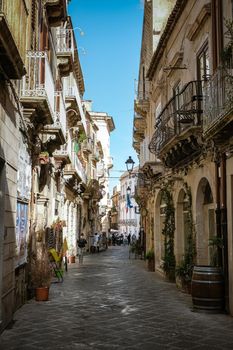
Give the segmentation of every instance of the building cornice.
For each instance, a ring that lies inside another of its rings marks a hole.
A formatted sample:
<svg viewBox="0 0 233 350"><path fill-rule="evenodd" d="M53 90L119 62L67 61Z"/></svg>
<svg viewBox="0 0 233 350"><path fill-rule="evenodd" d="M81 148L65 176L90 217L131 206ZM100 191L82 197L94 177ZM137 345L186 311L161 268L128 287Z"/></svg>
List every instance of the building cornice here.
<svg viewBox="0 0 233 350"><path fill-rule="evenodd" d="M158 64L163 54L164 50L165 47L175 26L181 15L188 1L189 0L177 0L175 5L169 17L168 18L167 23L158 44L157 48L154 53L148 70L147 73L147 77L151 80L152 80Z"/></svg>

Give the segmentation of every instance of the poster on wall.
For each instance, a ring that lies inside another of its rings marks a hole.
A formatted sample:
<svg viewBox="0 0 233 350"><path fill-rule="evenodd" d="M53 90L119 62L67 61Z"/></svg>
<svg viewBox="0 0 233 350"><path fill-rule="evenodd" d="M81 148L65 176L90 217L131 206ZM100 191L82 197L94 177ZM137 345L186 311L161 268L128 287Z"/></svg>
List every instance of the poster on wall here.
<svg viewBox="0 0 233 350"><path fill-rule="evenodd" d="M28 226L28 204L26 203L21 202L17 202L17 206L16 225L16 252L15 261L16 267L21 265L25 263L27 258L27 246L26 242Z"/></svg>
<svg viewBox="0 0 233 350"><path fill-rule="evenodd" d="M27 147L24 141L23 135L20 132L19 149L18 163L17 182L17 193L18 197L22 200L30 200L31 188L31 158L28 151Z"/></svg>

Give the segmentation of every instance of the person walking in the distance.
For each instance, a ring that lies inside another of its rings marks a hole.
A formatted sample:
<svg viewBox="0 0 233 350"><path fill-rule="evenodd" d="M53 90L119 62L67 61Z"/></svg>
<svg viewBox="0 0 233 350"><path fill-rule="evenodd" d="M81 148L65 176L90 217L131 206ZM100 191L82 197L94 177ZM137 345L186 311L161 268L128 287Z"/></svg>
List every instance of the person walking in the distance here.
<svg viewBox="0 0 233 350"><path fill-rule="evenodd" d="M83 233L79 236L81 237L77 240L78 250L79 263L82 264L83 262L83 254L85 247L87 243L86 239L84 237Z"/></svg>
<svg viewBox="0 0 233 350"><path fill-rule="evenodd" d="M127 237L128 241L128 245L130 245L131 241L131 234L129 233Z"/></svg>

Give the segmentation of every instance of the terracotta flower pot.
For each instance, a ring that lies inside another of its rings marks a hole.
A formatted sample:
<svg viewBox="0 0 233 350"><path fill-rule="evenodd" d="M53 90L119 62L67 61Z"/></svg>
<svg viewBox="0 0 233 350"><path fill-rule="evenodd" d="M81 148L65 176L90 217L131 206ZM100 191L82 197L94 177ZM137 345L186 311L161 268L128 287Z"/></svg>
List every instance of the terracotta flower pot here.
<svg viewBox="0 0 233 350"><path fill-rule="evenodd" d="M40 287L35 289L35 297L36 301L48 301L49 297L49 287Z"/></svg>
<svg viewBox="0 0 233 350"><path fill-rule="evenodd" d="M69 263L75 263L75 256L69 256Z"/></svg>

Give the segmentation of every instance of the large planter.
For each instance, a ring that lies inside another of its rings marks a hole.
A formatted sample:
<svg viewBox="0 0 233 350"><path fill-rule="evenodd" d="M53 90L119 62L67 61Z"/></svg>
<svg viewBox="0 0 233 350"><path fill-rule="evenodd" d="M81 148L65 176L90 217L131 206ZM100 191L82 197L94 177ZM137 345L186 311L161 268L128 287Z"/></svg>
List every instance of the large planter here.
<svg viewBox="0 0 233 350"><path fill-rule="evenodd" d="M147 262L147 267L148 271L153 272L155 271L155 260L153 259L148 259Z"/></svg>
<svg viewBox="0 0 233 350"><path fill-rule="evenodd" d="M204 266L194 266L191 285L191 292L193 304L194 309L198 311L207 310L205 311L218 312L223 311L224 307L224 278L222 273L222 269L218 267Z"/></svg>
<svg viewBox="0 0 233 350"><path fill-rule="evenodd" d="M48 301L49 297L49 287L39 287L41 288L36 288L35 291L35 297L36 301Z"/></svg>

